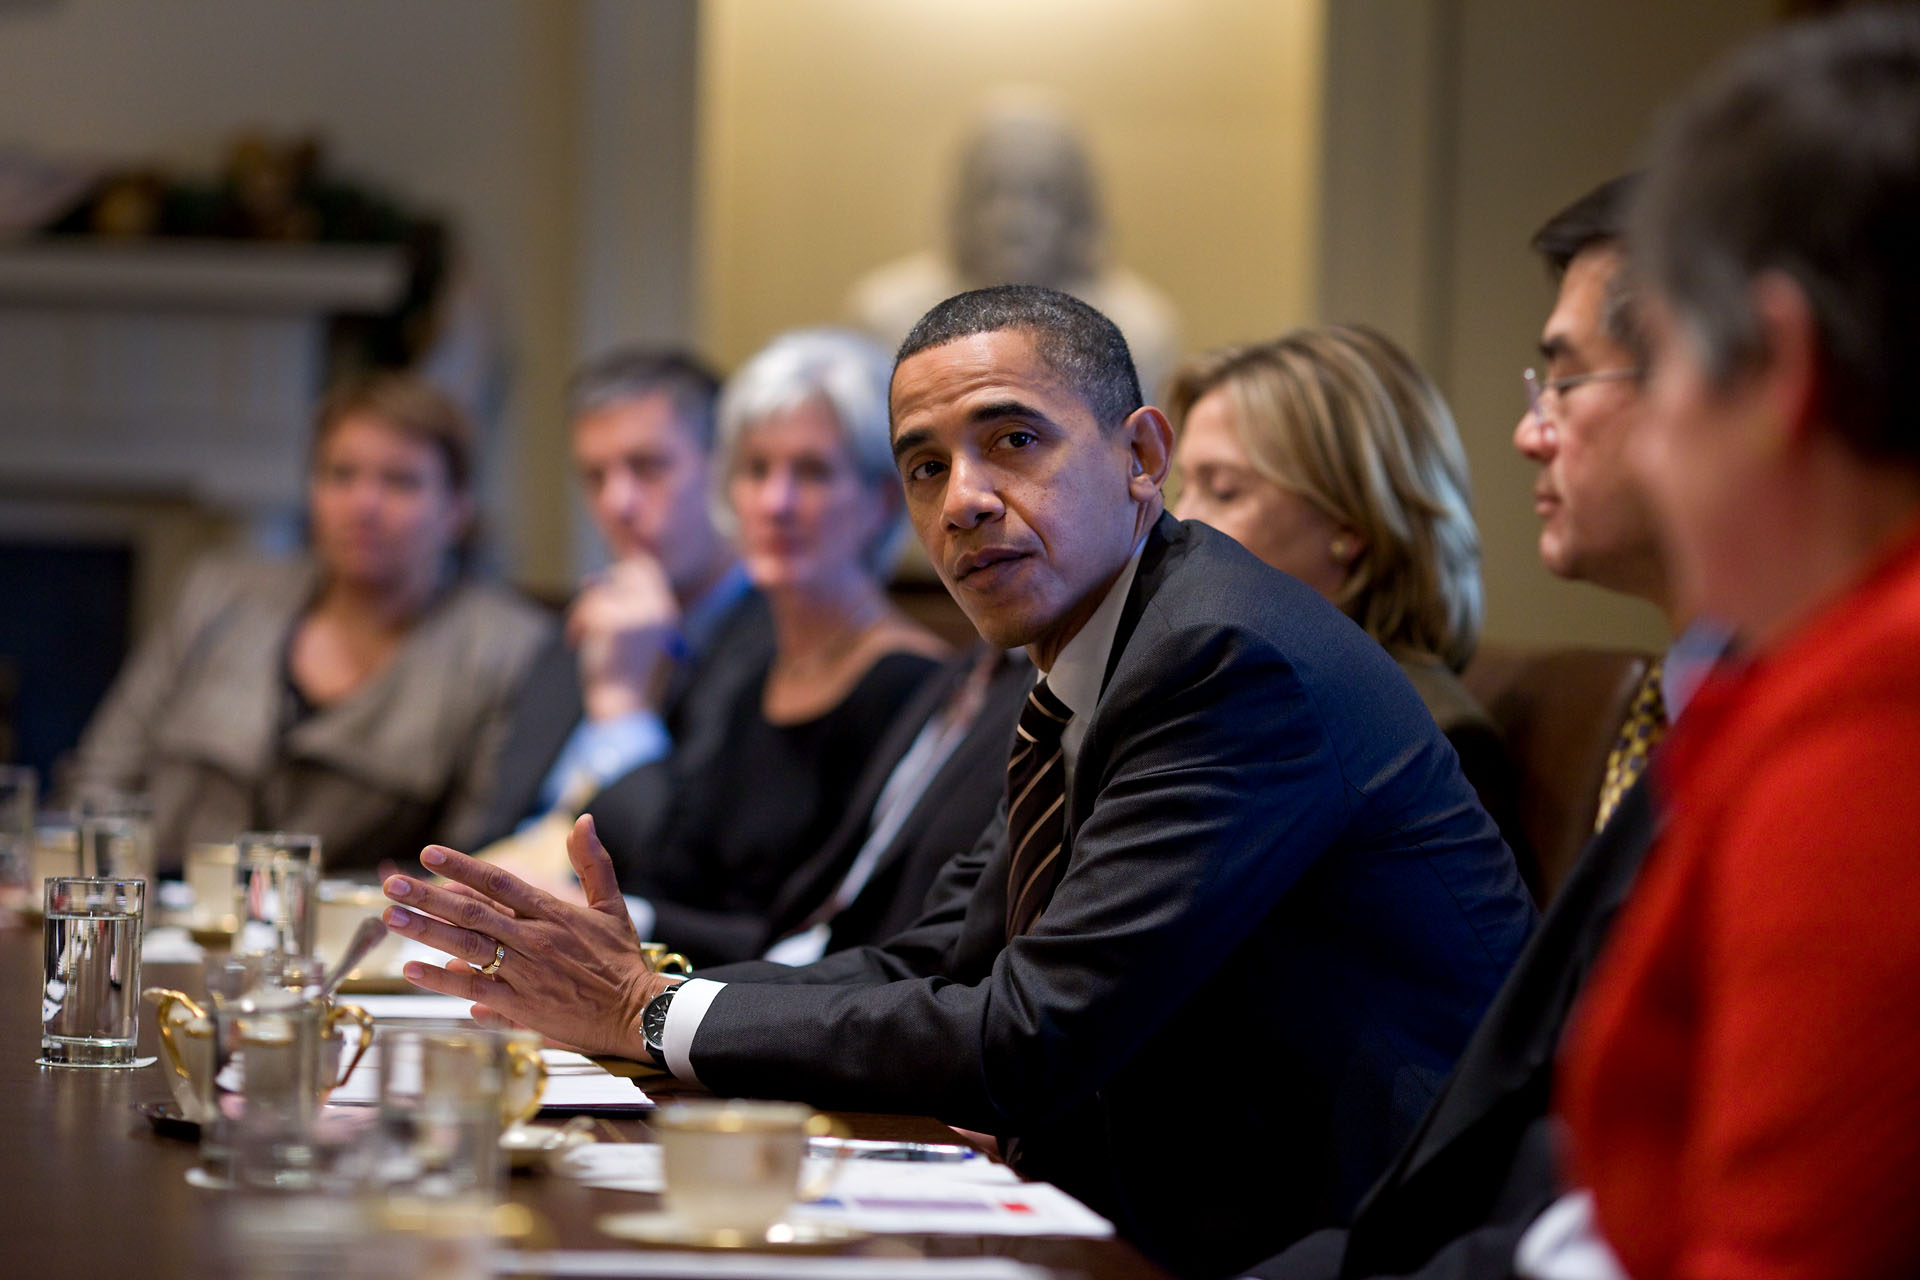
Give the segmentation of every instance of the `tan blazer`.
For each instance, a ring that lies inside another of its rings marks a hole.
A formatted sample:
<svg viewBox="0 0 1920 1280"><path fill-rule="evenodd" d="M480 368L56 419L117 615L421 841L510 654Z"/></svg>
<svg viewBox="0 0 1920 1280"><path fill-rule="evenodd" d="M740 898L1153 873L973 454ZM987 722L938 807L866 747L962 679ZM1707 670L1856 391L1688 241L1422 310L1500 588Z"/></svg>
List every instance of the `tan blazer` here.
<svg viewBox="0 0 1920 1280"><path fill-rule="evenodd" d="M242 830L267 828L319 833L327 870L371 869L383 859L410 861L429 840L462 845L479 823L513 691L555 624L548 614L505 590L468 583L452 585L421 618L392 662L354 693L283 730L284 656L292 627L317 588L317 571L310 562L266 563L218 558L194 568L172 618L137 648L90 723L79 746L78 780L148 791L153 801L160 868L178 867L190 842L230 840Z"/></svg>

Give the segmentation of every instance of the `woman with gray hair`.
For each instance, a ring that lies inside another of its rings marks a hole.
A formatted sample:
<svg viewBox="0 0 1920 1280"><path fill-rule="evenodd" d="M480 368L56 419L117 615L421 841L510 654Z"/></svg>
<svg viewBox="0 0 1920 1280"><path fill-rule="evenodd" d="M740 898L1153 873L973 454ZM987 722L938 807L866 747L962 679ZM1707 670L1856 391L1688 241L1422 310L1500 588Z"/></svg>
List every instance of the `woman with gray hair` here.
<svg viewBox="0 0 1920 1280"><path fill-rule="evenodd" d="M762 674L713 695L726 699L724 750L700 754L697 770L680 763L632 774L603 793L599 829L646 935L658 937L702 964L736 957L742 919L766 910L798 863L824 844L845 811L885 727L946 652L942 641L897 610L885 592L904 528L903 505L889 440L887 398L891 361L871 340L836 330L803 330L780 336L739 370L722 391L718 411L716 515L735 538L748 576L767 602L775 633L775 654ZM622 788L660 789L665 784L665 807L621 804ZM628 827L621 814L658 813L654 825Z"/></svg>

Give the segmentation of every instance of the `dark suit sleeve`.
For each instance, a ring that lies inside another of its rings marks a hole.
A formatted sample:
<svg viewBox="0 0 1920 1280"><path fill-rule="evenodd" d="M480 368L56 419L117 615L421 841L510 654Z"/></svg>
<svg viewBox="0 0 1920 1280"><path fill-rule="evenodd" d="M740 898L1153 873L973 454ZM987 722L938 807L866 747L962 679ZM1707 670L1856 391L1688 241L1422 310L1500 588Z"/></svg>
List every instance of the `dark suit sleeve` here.
<svg viewBox="0 0 1920 1280"><path fill-rule="evenodd" d="M694 1072L716 1092L796 1096L823 1106L926 1112L971 1128L1014 1133L1059 1117L1101 1087L1260 923L1345 824L1350 802L1313 702L1277 649L1247 632L1208 627L1174 633L1150 606L1130 647L1142 651L1104 695L1081 751L1075 787L1080 813L1069 866L1036 930L992 955L1004 927L1005 835L993 839L948 964L938 973L869 987L730 984L709 1008L691 1049Z"/></svg>

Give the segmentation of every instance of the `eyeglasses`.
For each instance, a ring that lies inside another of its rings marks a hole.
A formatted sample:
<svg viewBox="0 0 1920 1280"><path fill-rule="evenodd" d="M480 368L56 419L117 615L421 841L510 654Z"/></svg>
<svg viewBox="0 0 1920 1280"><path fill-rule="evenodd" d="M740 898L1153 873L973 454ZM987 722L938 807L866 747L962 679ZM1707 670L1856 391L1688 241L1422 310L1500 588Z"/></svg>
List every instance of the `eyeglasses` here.
<svg viewBox="0 0 1920 1280"><path fill-rule="evenodd" d="M1543 426L1551 425L1552 419L1547 411L1547 399L1550 394L1556 402L1572 389L1589 383L1615 381L1639 380L1644 375L1644 369L1634 367L1589 372L1555 379L1545 379L1535 369L1529 368L1523 371L1529 413Z"/></svg>

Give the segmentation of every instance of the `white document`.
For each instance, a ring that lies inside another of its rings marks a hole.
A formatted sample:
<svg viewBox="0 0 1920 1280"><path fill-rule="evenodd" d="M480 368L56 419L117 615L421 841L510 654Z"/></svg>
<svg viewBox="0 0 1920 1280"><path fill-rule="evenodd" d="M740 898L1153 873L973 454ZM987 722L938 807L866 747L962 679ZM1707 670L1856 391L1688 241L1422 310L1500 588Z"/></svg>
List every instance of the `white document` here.
<svg viewBox="0 0 1920 1280"><path fill-rule="evenodd" d="M562 1050L546 1049L542 1055L547 1068L547 1077L541 1098L541 1112L591 1111L595 1112L640 1111L653 1108L653 1101L631 1081L611 1075L584 1056ZM378 1061L380 1046L377 1041L346 1083L331 1093L329 1103L349 1106L377 1104L378 1100ZM403 1064L399 1089L408 1093L418 1088L418 1066Z"/></svg>
<svg viewBox="0 0 1920 1280"><path fill-rule="evenodd" d="M360 1006L377 1021L451 1020L470 1021L472 1004L464 998L429 994L370 994L364 995L344 994L339 997L339 1002Z"/></svg>
<svg viewBox="0 0 1920 1280"><path fill-rule="evenodd" d="M793 1221L828 1222L874 1233L938 1234L1041 1235L1105 1238L1113 1234L1112 1224L1051 1184L1021 1181L1009 1167L986 1159L922 1162L856 1157L843 1160L825 1196L794 1206ZM551 1162L557 1171L593 1187L657 1193L665 1187L658 1145L635 1142L577 1146ZM832 1157L809 1155L805 1180L824 1173L833 1163Z"/></svg>

